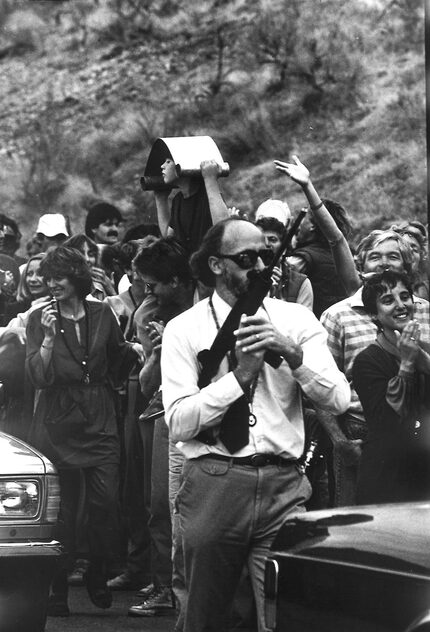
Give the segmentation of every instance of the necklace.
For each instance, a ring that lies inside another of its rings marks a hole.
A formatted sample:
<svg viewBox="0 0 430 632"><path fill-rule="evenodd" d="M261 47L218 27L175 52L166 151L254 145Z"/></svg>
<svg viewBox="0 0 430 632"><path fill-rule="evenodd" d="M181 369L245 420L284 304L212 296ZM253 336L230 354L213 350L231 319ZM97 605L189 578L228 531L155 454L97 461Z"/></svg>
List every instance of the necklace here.
<svg viewBox="0 0 430 632"><path fill-rule="evenodd" d="M249 414L248 415L248 425L251 427L255 426L257 422L257 418L253 411L253 402L258 380L258 374L252 382L248 389L244 392L248 405ZM212 296L209 296L209 304L211 311L212 316L216 325L217 331L221 328L213 305ZM228 354L228 359L229 369L231 370L233 366L232 358Z"/></svg>
<svg viewBox="0 0 430 632"><path fill-rule="evenodd" d="M88 368L89 350L89 326L90 322L88 305L85 299L83 303L85 314L85 352L83 360L79 360L73 351L66 337L65 333L64 324L59 302L57 304L59 326L59 330L67 350L70 356L75 362L77 364L82 367L82 373L81 382L86 385L89 385L90 381L90 377Z"/></svg>

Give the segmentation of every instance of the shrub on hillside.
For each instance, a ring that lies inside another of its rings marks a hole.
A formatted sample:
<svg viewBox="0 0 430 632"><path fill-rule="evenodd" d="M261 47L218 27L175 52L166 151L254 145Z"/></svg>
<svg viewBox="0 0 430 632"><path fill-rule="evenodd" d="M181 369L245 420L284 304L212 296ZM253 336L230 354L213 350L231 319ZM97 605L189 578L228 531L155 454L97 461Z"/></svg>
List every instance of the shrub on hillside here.
<svg viewBox="0 0 430 632"><path fill-rule="evenodd" d="M47 31L45 22L34 12L28 8L11 12L6 19L3 28L3 32L6 36L10 45L10 53L15 54L23 54L29 51L42 51L44 46L44 41Z"/></svg>
<svg viewBox="0 0 430 632"><path fill-rule="evenodd" d="M394 1L386 3L385 7L380 13L375 23L380 32L385 47L387 51L393 51L398 54L403 51L409 51L413 48L422 55L423 49L423 44L424 10L425 3L414 0L403 0L401 1Z"/></svg>
<svg viewBox="0 0 430 632"><path fill-rule="evenodd" d="M4 24L5 21L8 15L14 11L18 8L23 4L23 0L0 0L0 24Z"/></svg>
<svg viewBox="0 0 430 632"><path fill-rule="evenodd" d="M387 106L387 123L395 133L398 141L405 141L415 137L419 138L421 133L423 141L425 134L425 93L417 88L410 90L407 88L400 90L395 100Z"/></svg>
<svg viewBox="0 0 430 632"><path fill-rule="evenodd" d="M89 14L86 20L88 28L95 33L97 39L109 41L112 40L124 40L124 29L121 21L118 15L107 6L102 6Z"/></svg>
<svg viewBox="0 0 430 632"><path fill-rule="evenodd" d="M121 111L106 121L102 129L95 129L80 140L79 148L76 156L75 169L78 174L87 176L91 183L94 191L99 191L108 183L116 169L145 147L150 146L157 136L153 134L151 122L138 113L130 109Z"/></svg>
<svg viewBox="0 0 430 632"><path fill-rule="evenodd" d="M111 158L111 139L109 133L98 129L88 133L80 140L78 151L76 158L76 170L79 175L85 175L91 183L94 192L98 192L109 178L114 168Z"/></svg>
<svg viewBox="0 0 430 632"><path fill-rule="evenodd" d="M220 138L227 154L233 159L239 159L244 160L246 156L252 162L257 162L258 158L271 153L277 142L277 133L272 125L270 112L264 103L259 104L248 100L247 95L239 95L234 101L235 116L229 116L229 111L225 112L226 120L226 125L220 129Z"/></svg>
<svg viewBox="0 0 430 632"><path fill-rule="evenodd" d="M364 13L359 4L344 0L334 3L330 0L322 0L316 4L313 0L292 0L288 3L276 1L265 5L261 3L255 17L252 28L248 31L247 51L260 64L272 64L277 71L277 81L273 81L272 88L280 90L285 88L301 91L304 110L313 111L323 108L339 111L355 104L360 95L363 72L362 58L365 47L365 30L363 26Z"/></svg>
<svg viewBox="0 0 430 632"><path fill-rule="evenodd" d="M94 193L90 184L87 178L70 175L68 175L65 184L64 189L58 197L55 207L56 211L66 215L70 218L72 233L84 232L85 218L85 213L84 209L89 207L89 201L94 199Z"/></svg>
<svg viewBox="0 0 430 632"><path fill-rule="evenodd" d="M55 206L56 200L65 187L68 171L73 168L74 156L76 152L76 140L72 133L66 133L57 113L51 91L48 87L45 108L33 122L27 126L25 143L20 146L21 166L22 173L20 198L30 209L34 209L40 212L46 212Z"/></svg>
<svg viewBox="0 0 430 632"><path fill-rule="evenodd" d="M151 4L150 0L104 0L103 3L86 17L86 23L88 28L94 32L99 41L113 41L125 43L136 37L140 33L150 30Z"/></svg>

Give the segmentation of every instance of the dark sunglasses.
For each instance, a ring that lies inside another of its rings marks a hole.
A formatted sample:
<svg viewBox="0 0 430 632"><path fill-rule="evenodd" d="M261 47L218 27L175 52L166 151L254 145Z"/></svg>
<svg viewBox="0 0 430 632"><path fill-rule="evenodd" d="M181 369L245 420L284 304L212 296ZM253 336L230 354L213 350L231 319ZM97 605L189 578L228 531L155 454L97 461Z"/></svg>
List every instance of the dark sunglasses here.
<svg viewBox="0 0 430 632"><path fill-rule="evenodd" d="M216 256L220 258L226 258L231 260L238 265L241 269L246 270L253 268L256 264L259 257L263 261L264 265L268 265L272 261L273 257L273 253L271 249L262 249L258 251L252 250L245 250L239 253L235 254L217 254Z"/></svg>

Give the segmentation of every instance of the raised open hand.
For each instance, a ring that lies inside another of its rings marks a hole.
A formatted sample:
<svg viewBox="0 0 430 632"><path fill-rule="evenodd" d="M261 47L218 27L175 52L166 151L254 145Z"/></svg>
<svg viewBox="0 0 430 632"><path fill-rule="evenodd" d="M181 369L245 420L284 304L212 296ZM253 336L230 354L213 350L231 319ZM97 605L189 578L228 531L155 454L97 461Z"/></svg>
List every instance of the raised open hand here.
<svg viewBox="0 0 430 632"><path fill-rule="evenodd" d="M292 157L293 163L289 163L278 160L274 160L275 168L282 173L284 173L289 176L292 180L302 186L308 184L310 179L310 175L309 171L305 165L301 163L297 156L293 155Z"/></svg>

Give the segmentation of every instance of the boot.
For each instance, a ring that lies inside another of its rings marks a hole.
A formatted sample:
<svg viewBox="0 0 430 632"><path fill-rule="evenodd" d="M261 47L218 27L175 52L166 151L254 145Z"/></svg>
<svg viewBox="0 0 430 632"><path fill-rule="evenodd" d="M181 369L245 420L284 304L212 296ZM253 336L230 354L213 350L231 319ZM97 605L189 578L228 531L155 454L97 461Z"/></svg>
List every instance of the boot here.
<svg viewBox="0 0 430 632"><path fill-rule="evenodd" d="M98 607L103 609L110 608L112 604L112 595L107 583L107 576L106 563L102 560L98 558L93 558L90 562L89 568L84 575L84 581L90 598L93 604Z"/></svg>
<svg viewBox="0 0 430 632"><path fill-rule="evenodd" d="M67 617L71 614L68 605L68 590L67 569L62 567L57 570L51 585L51 593L49 597L47 616Z"/></svg>

